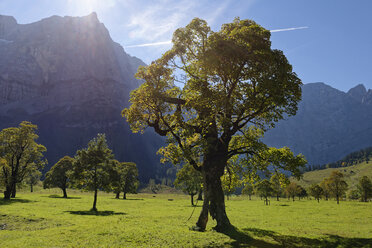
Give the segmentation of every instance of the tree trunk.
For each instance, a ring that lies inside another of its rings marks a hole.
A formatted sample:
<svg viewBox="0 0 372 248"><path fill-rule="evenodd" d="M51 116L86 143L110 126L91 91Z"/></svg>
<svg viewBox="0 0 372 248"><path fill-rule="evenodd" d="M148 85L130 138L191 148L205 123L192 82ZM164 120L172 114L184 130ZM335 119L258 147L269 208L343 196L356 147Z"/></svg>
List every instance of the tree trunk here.
<svg viewBox="0 0 372 248"><path fill-rule="evenodd" d="M8 186L6 186L6 190L4 192L4 199L9 200L11 197L11 188Z"/></svg>
<svg viewBox="0 0 372 248"><path fill-rule="evenodd" d="M11 198L15 198L16 196L16 183L12 183Z"/></svg>
<svg viewBox="0 0 372 248"><path fill-rule="evenodd" d="M318 204L319 202L319 198L317 198Z"/></svg>
<svg viewBox="0 0 372 248"><path fill-rule="evenodd" d="M198 200L202 201L203 199L203 190L201 189L200 188L197 200L200 201Z"/></svg>
<svg viewBox="0 0 372 248"><path fill-rule="evenodd" d="M191 200L191 205L194 206L194 199L193 201L194 194L190 194Z"/></svg>
<svg viewBox="0 0 372 248"><path fill-rule="evenodd" d="M251 200L251 195L249 195L249 200Z"/></svg>
<svg viewBox="0 0 372 248"><path fill-rule="evenodd" d="M337 193L336 196L337 204L339 204L339 197Z"/></svg>
<svg viewBox="0 0 372 248"><path fill-rule="evenodd" d="M63 198L67 198L68 197L67 194L66 188L64 188L62 189L63 193Z"/></svg>
<svg viewBox="0 0 372 248"><path fill-rule="evenodd" d="M279 200L279 195L276 196L277 200L278 202Z"/></svg>
<svg viewBox="0 0 372 248"><path fill-rule="evenodd" d="M94 199L92 211L97 211L96 205L97 201L97 195L98 191L96 188L94 194Z"/></svg>
<svg viewBox="0 0 372 248"><path fill-rule="evenodd" d="M126 196L126 192L125 191L123 192L124 196L123 194L123 199L127 199Z"/></svg>
<svg viewBox="0 0 372 248"><path fill-rule="evenodd" d="M214 160L219 167L214 166L209 168L203 168L204 190L204 200L202 210L200 214L199 218L196 224L198 230L205 231L208 220L208 213L210 213L211 217L217 221L217 225L214 229L217 231L221 231L226 230L232 226L226 214L225 208L224 195L221 184L221 180L220 178L223 174L224 166L221 166L221 162Z"/></svg>
<svg viewBox="0 0 372 248"><path fill-rule="evenodd" d="M119 199L120 197L120 192L116 192L116 197L114 198Z"/></svg>
<svg viewBox="0 0 372 248"><path fill-rule="evenodd" d="M30 189L32 193L33 191L33 184L30 184Z"/></svg>

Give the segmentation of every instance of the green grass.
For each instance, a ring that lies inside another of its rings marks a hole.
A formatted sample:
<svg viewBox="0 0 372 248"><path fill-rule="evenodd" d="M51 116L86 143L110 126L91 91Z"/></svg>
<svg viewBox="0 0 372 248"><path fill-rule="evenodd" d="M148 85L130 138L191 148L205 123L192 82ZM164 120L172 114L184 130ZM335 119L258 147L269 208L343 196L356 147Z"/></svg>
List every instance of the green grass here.
<svg viewBox="0 0 372 248"><path fill-rule="evenodd" d="M279 202L271 200L271 206L264 206L263 201L256 199L251 201L243 197L234 197L226 203L227 213L232 223L236 226L237 230L231 230L224 234L213 231L212 228L216 223L210 219L206 232L197 232L188 230L196 221L201 208L199 202L192 217L188 220L194 208L190 206L189 196L173 194L145 194L129 195L128 200L117 199L111 194L99 193L98 202L98 213L89 211L92 205L93 197L92 193L70 193L71 198L65 199L59 197L56 190L44 190L34 193L19 193L16 199L9 201L0 200L0 247L158 247L372 247L372 203L342 202L338 206L334 200L320 202L304 200L292 202L283 199Z"/></svg>
<svg viewBox="0 0 372 248"><path fill-rule="evenodd" d="M324 178L329 177L332 171L339 171L344 174L345 180L348 184L350 189L354 189L358 183L359 178L363 176L367 176L372 179L372 162L368 163L364 162L359 164L347 167L334 168L330 168L326 169L307 172L303 174L303 178L299 181L293 180L306 188L313 184L317 184L321 182Z"/></svg>

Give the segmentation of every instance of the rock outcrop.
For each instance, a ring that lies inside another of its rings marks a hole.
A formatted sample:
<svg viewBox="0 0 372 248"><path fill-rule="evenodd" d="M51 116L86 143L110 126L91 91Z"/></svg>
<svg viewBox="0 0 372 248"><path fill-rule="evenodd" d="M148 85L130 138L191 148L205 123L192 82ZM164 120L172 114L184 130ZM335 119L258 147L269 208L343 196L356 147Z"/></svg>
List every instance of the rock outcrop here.
<svg viewBox="0 0 372 248"><path fill-rule="evenodd" d="M138 87L140 82L133 77L139 65L145 65L140 59L128 55L120 45L112 40L107 29L98 19L96 13L83 17L67 17L53 16L31 24L18 24L13 17L0 16L0 128L18 125L23 120L31 121L39 126L39 142L47 146L48 151L46 155L50 166L65 155L73 156L76 150L85 147L88 141L98 133L106 133L109 144L120 161L133 161L137 163L140 171L141 178L144 182L154 175L158 169L159 159L156 155L157 148L162 144L162 140L150 131L144 135L132 134L127 124L121 116L121 110L128 106L129 92Z"/></svg>

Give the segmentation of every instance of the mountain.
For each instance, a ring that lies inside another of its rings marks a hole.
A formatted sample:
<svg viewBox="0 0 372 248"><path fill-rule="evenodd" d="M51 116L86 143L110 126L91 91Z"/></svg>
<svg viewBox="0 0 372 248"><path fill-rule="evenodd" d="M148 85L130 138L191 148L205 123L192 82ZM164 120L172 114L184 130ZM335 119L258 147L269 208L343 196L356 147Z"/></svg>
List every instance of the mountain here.
<svg viewBox="0 0 372 248"><path fill-rule="evenodd" d="M288 146L296 153L303 153L307 159L309 164L323 164L337 161L351 152L372 146L372 90L367 91L363 85L359 85L350 90L346 93L331 87L323 83L311 83L303 85L302 90L302 99L298 106L298 111L296 115L280 121L275 128L269 131L265 134L264 141L269 145L277 147Z"/></svg>
<svg viewBox="0 0 372 248"><path fill-rule="evenodd" d="M135 161L139 168L141 181L145 181L154 176L158 170L163 169L159 165L159 159L156 155L156 151L164 142L152 132L148 132L143 135L133 134L121 114L121 110L129 105L128 101L130 91L138 87L141 83L133 77L139 65L145 65L140 59L128 55L120 45L112 40L107 29L98 19L96 13L83 17L53 16L31 24L18 24L13 17L0 15L0 129L12 126L17 126L21 121L26 120L38 125L39 142L48 148L46 156L49 162L49 167L65 155L73 156L77 150L87 146L88 141L99 133L106 133L108 142L119 161Z"/></svg>

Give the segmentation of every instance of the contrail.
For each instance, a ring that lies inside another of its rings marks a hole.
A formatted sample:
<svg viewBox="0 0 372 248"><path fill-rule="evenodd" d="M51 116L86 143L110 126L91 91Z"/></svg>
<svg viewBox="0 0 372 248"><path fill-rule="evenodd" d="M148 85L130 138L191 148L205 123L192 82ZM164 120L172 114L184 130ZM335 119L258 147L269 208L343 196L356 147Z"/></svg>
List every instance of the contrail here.
<svg viewBox="0 0 372 248"><path fill-rule="evenodd" d="M169 40L167 41L157 42L153 43L149 43L133 45L126 46L123 48L129 48L146 47L153 46L168 45L172 43L171 40ZM270 30L271 33L278 32L291 31L295 30L306 29L310 27L304 26L302 27L298 27L290 28L280 29Z"/></svg>
<svg viewBox="0 0 372 248"><path fill-rule="evenodd" d="M302 27L298 27L290 28L280 29L270 30L271 33L277 32L290 31L295 30L306 29L310 27L304 26Z"/></svg>
<svg viewBox="0 0 372 248"><path fill-rule="evenodd" d="M159 42L152 43L148 43L142 44L133 45L125 46L125 48L129 48L142 47L154 46L165 45L171 44L171 40L167 41Z"/></svg>

